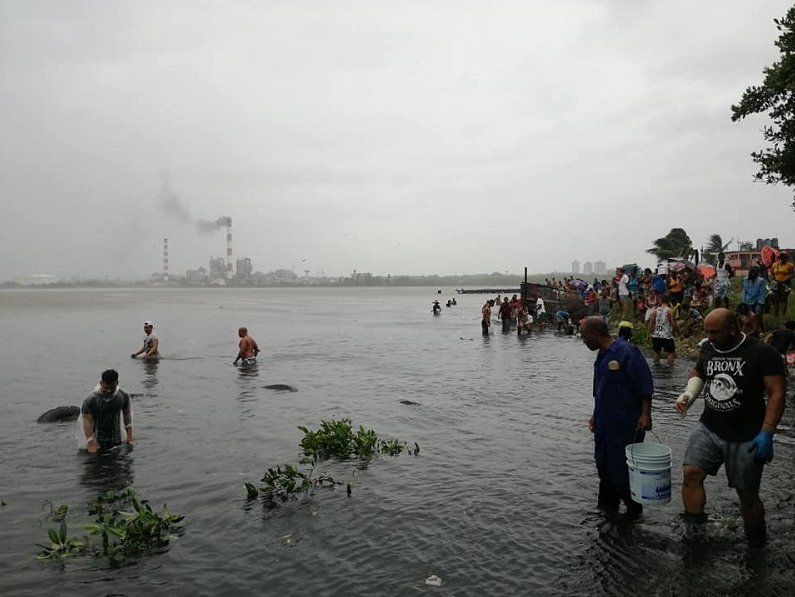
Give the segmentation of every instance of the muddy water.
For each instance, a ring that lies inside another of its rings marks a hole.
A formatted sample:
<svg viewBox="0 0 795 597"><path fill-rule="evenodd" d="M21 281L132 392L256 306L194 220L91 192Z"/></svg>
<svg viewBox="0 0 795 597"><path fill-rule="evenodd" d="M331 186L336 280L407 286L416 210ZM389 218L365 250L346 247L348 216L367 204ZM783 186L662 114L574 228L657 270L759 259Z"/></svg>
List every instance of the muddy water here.
<svg viewBox="0 0 795 597"><path fill-rule="evenodd" d="M648 507L641 520L607 519L595 510L596 479L587 424L590 408L592 354L576 338L547 333L522 339L498 331L485 340L479 332L481 296L458 296L458 305L431 317L432 289L246 290L143 290L0 291L2 431L0 441L0 593L7 595L191 594L442 595L790 595L793 582L793 435L788 418L776 446L776 459L765 473L762 495L768 511L770 547L755 554L745 548L737 503L722 474L707 483L710 522L702 543L686 543L680 519L681 458L687 432L697 413L681 422L671 405L687 374L687 363L655 370L654 429L658 439L674 449L673 500L668 506ZM92 559L73 559L61 567L35 562L36 543L44 541L48 503L68 503L76 525L87 500L103 489L130 485L151 501L187 515L184 534L168 551L113 570ZM331 417L348 417L384 435L420 444L421 455L378 458L363 470L341 463L325 465L324 472L351 481L353 492L320 489L309 499L270 510L246 501L243 481L257 481L268 467L298 460L299 425L314 427ZM94 459L76 451L74 423L40 425L34 421L44 410L62 404L79 404L107 366L120 370L122 387L133 394L138 445L115 456ZM243 375L230 364L236 353L236 328L245 324L263 349L258 370ZM155 367L128 358L141 345L143 320L154 319L164 357ZM296 386L298 392L279 392L264 387L280 383ZM432 573L443 579L441 588L423 584Z"/></svg>

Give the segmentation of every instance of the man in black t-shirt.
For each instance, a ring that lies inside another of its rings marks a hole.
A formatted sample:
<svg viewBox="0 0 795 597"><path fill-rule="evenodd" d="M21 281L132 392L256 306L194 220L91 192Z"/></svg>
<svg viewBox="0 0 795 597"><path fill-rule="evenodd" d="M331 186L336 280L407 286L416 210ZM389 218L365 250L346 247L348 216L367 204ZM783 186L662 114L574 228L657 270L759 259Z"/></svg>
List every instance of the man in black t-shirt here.
<svg viewBox="0 0 795 597"><path fill-rule="evenodd" d="M764 507L759 497L759 490L763 465L773 459L773 435L782 416L785 404L786 377L781 358L772 347L742 333L736 315L727 309L719 308L710 313L704 321L704 330L708 337L702 345L700 356L690 375L686 390L677 400L676 409L683 415L704 388L705 410L689 438L683 461L683 501L686 519L697 522L705 520L704 508L706 500L704 481L707 475L715 475L721 465L725 466L729 486L735 488L739 498L749 545L758 546L764 543L766 535Z"/></svg>
<svg viewBox="0 0 795 597"><path fill-rule="evenodd" d="M129 395L118 387L118 374L113 368L103 372L98 387L85 399L81 409L83 430L87 443L87 451L94 454L99 449L106 450L122 444L122 435L119 416L123 416L124 425L128 444L134 444L133 433L132 411Z"/></svg>

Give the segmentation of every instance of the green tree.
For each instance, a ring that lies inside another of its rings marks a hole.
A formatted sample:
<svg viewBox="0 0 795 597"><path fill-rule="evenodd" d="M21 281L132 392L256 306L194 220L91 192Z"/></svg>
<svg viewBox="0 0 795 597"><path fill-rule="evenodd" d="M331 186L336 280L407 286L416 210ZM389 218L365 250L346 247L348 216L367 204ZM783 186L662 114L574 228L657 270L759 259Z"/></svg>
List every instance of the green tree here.
<svg viewBox="0 0 795 597"><path fill-rule="evenodd" d="M795 186L795 5L788 10L784 19L773 19L780 34L775 44L780 50L781 56L780 60L763 69L764 79L762 84L747 88L738 104L732 106L732 121L738 121L752 114L767 113L772 123L763 128L764 139L770 144L767 148L751 153L752 159L760 166L755 178L769 184L782 183L790 187ZM795 199L792 206L795 210Z"/></svg>
<svg viewBox="0 0 795 597"><path fill-rule="evenodd" d="M680 228L673 228L667 235L654 241L654 247L647 249L647 253L654 255L660 260L665 260L671 258L679 258L688 257L692 252L692 242L685 230Z"/></svg>

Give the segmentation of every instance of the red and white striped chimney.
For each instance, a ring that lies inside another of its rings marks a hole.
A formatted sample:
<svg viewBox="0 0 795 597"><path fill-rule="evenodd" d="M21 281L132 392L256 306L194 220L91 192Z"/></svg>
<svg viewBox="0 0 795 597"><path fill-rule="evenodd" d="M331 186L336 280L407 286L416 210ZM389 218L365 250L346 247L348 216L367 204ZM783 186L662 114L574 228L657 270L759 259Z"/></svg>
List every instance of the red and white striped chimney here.
<svg viewBox="0 0 795 597"><path fill-rule="evenodd" d="M227 218L227 255L226 274L226 278L229 282L233 277L232 252L232 238L231 225L232 223L231 218Z"/></svg>
<svg viewBox="0 0 795 597"><path fill-rule="evenodd" d="M169 279L168 262L168 239L164 237L163 242L163 263L162 280L167 283Z"/></svg>

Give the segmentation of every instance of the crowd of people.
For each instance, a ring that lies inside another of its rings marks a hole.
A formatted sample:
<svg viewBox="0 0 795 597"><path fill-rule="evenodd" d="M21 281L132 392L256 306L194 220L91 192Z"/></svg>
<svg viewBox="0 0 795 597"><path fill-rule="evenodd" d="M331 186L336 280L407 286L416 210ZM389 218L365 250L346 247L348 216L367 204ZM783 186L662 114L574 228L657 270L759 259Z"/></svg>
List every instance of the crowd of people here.
<svg viewBox="0 0 795 597"><path fill-rule="evenodd" d="M694 318L698 320L708 308L729 307L730 279L736 275L723 253L719 253L715 265L702 269L685 261L660 266L653 271L649 268L642 270L634 265L617 268L615 276L609 279L595 280L589 284L573 277L549 281L552 286L579 291L587 309L587 315L601 315L610 324L610 317L614 313L622 320L648 321L649 313L661 305L663 297L667 295L669 305L680 319ZM741 321L746 317L746 310L760 318L768 312L778 319L786 316L792 279L795 275L795 268L787 252L781 252L768 268L760 261L750 267L740 286L739 304Z"/></svg>
<svg viewBox="0 0 795 597"><path fill-rule="evenodd" d="M498 294L496 298L486 300L481 310L482 317L481 322L482 334L488 337L492 323L492 317L496 317L496 321L501 324L503 332L509 332L515 328L519 335L530 334L535 325L540 332L544 330L551 321L555 323L559 332L574 333L574 325L568 312L564 309L557 309L552 319L548 315L544 298L538 297L534 300L523 300L515 294L509 299Z"/></svg>
<svg viewBox="0 0 795 597"><path fill-rule="evenodd" d="M610 327L613 319L645 327L653 345L655 363L660 362L663 352L669 365L676 359L675 342L677 338L700 337L703 331L704 316L711 310L717 308L731 308L731 302L743 333L749 336L770 341L773 333L778 332L779 339L788 324L787 315L791 285L795 270L787 252L780 252L769 268L760 261L751 267L740 282L738 296L731 296L730 279L736 275L723 253L719 253L715 265L701 269L685 262L660 266L654 272L649 268L642 270L633 265L617 268L615 276L588 284L573 278L565 278L561 281L550 281L554 286L580 292L588 316L599 315ZM776 325L765 331L763 316L768 313L773 316ZM631 329L625 332L631 340Z"/></svg>

